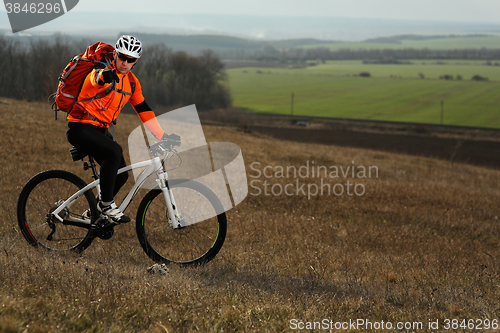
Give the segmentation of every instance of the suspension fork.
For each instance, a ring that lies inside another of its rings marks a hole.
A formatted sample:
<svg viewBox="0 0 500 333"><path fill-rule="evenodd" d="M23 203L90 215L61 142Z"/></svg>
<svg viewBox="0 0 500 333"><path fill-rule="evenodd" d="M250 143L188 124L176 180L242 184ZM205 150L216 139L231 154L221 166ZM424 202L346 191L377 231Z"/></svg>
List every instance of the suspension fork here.
<svg viewBox="0 0 500 333"><path fill-rule="evenodd" d="M153 161L155 168L157 171L157 177L156 181L164 196L167 206L167 208L170 218L167 222L175 229L184 227L182 220L177 208L172 190L168 184L168 173L164 170L163 166L159 157L155 157Z"/></svg>

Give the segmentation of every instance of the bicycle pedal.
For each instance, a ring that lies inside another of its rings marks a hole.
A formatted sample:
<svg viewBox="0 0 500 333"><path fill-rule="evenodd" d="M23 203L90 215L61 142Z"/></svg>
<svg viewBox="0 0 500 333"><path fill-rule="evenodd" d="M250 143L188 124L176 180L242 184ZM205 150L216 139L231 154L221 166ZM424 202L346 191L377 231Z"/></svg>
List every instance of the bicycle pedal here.
<svg viewBox="0 0 500 333"><path fill-rule="evenodd" d="M109 221L101 227L103 228L101 229L108 229L113 228L120 223L115 222L111 220Z"/></svg>
<svg viewBox="0 0 500 333"><path fill-rule="evenodd" d="M93 225L93 227L99 227L97 226L102 225L102 223L107 221L108 220L107 216L101 216L96 220L95 221Z"/></svg>
<svg viewBox="0 0 500 333"><path fill-rule="evenodd" d="M95 227L99 229L106 229L111 228L119 224L119 223L116 222L110 219L109 218L108 216L104 215L100 217L95 221Z"/></svg>

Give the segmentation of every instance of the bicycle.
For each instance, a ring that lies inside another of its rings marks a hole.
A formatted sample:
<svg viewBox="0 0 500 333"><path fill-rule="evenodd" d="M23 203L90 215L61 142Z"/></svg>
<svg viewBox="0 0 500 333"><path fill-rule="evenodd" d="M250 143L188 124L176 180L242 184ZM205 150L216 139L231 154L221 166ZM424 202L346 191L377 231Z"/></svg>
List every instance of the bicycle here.
<svg viewBox="0 0 500 333"><path fill-rule="evenodd" d="M164 162L175 155L183 162L175 148L176 142L161 141L149 146L151 159L124 167L118 170L118 174L145 167L130 191L125 197L119 207L123 213L148 177L156 174L157 186L149 191L140 202L136 217L136 231L138 239L145 253L156 263L175 263L181 266L192 266L205 264L214 258L220 250L224 242L227 229L227 219L222 203L214 192L208 187L197 181L188 179L169 179ZM75 174L62 170L51 170L40 173L29 180L22 190L19 198L17 207L18 223L24 237L31 245L51 250L81 252L88 248L95 238L110 239L113 235L116 223L99 213L93 189L100 193L99 178L93 157L84 153L74 147L70 150L74 162L88 157L88 162L84 161L84 170L92 170L93 181L88 184ZM179 197L183 204L178 207Z"/></svg>

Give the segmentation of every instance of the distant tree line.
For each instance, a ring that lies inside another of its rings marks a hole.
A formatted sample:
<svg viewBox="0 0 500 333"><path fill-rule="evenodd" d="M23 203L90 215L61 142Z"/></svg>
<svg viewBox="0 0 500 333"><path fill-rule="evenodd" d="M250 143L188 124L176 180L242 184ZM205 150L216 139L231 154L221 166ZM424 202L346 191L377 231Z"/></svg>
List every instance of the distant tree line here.
<svg viewBox="0 0 500 333"><path fill-rule="evenodd" d="M75 55L75 46L65 42L63 37L57 37L51 45L45 42L34 42L27 45L23 45L17 40L0 36L0 95L4 97L9 97L17 99L34 100L39 100L46 99L49 95L55 91L58 83L57 79L60 73L71 57Z"/></svg>
<svg viewBox="0 0 500 333"><path fill-rule="evenodd" d="M310 60L319 60L323 61L330 60L359 60L386 61L387 59L408 60L412 59L425 60L431 59L442 60L452 59L469 60L500 60L500 49L485 49L487 48L475 49L441 50L419 49L414 49L410 48L406 49L345 49L333 50L324 47L314 48L294 48L283 50L278 49L269 44L259 50L251 52L242 52L234 53L241 59L251 59L260 61L287 62L302 62ZM227 55L232 56L232 52Z"/></svg>
<svg viewBox="0 0 500 333"><path fill-rule="evenodd" d="M203 51L200 56L193 56L183 52L174 52L160 43L146 49L133 71L140 80L143 92L149 102L156 106L180 106L192 104L196 104L199 110L206 110L218 108L225 108L231 105L231 97L229 88L226 82L227 78L222 61L212 50Z"/></svg>
<svg viewBox="0 0 500 333"><path fill-rule="evenodd" d="M154 107L160 106L173 107L194 104L201 110L227 107L231 105L231 97L229 89L225 83L226 77L223 64L219 57L212 51L205 51L199 56L193 56L183 52L174 52L162 45L155 45L145 49L141 58L133 70L140 81L145 96L149 104ZM48 96L56 91L59 75L72 57L84 51L92 42L84 41L76 42L63 36L58 36L51 41L41 40L32 42L27 45L21 44L16 39L0 36L0 96L31 101L47 100Z"/></svg>

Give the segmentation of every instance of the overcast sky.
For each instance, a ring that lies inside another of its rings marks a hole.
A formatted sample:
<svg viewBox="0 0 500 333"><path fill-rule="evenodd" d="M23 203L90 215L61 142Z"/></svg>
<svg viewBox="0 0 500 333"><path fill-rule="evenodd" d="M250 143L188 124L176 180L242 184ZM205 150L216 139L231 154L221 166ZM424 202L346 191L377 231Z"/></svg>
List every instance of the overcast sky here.
<svg viewBox="0 0 500 333"><path fill-rule="evenodd" d="M74 10L83 11L105 11L148 12L176 14L224 14L280 16L301 16L299 15L341 17L428 20L493 23L500 23L500 0L174 0L163 1L153 0L122 0L118 1L88 0L80 0Z"/></svg>
<svg viewBox="0 0 500 333"><path fill-rule="evenodd" d="M26 30L27 33L57 32L71 34L114 35L124 31L135 32L181 34L222 34L246 38L271 39L314 38L326 40L357 41L378 37L406 34L487 33L500 32L500 0L174 0L79 0L78 4L66 15ZM9 29L10 25L4 6L0 6L0 29ZM303 16L307 17L299 20L284 17ZM87 15L88 12L99 12L101 15ZM254 16L268 17L256 20ZM309 17L326 17L321 19L315 19ZM277 16L283 17L279 19L273 19ZM125 15L118 12L130 13Z"/></svg>
<svg viewBox="0 0 500 333"><path fill-rule="evenodd" d="M144 13L149 12L175 14L223 14L279 16L326 16L337 17L403 19L493 23L500 23L500 0L174 0L105 0L80 0L74 11L106 11L137 12ZM5 11L5 7L0 5L0 11Z"/></svg>

